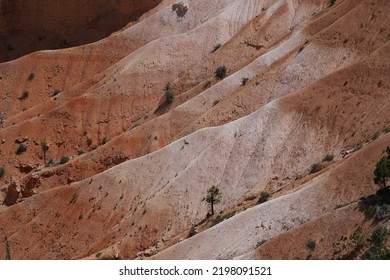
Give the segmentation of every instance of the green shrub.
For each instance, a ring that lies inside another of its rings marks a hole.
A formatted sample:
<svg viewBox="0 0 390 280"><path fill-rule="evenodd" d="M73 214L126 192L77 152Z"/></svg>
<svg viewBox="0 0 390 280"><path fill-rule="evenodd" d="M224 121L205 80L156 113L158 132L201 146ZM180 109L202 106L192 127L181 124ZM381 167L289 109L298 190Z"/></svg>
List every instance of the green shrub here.
<svg viewBox="0 0 390 280"><path fill-rule="evenodd" d="M49 159L47 163L46 162L45 167L48 167L56 165L55 164L54 160L53 159Z"/></svg>
<svg viewBox="0 0 390 280"><path fill-rule="evenodd" d="M390 131L390 127L388 127L384 129L384 133L389 133Z"/></svg>
<svg viewBox="0 0 390 280"><path fill-rule="evenodd" d="M227 68L225 66L221 66L217 68L215 72L215 77L219 79L224 79L226 76L227 72Z"/></svg>
<svg viewBox="0 0 390 280"><path fill-rule="evenodd" d="M166 102L168 103L172 103L174 99L175 95L173 91L172 87L170 83L168 83L165 87L165 94Z"/></svg>
<svg viewBox="0 0 390 280"><path fill-rule="evenodd" d="M22 96L19 98L22 100L24 100L28 98L29 96L29 91L25 90L24 92L23 90Z"/></svg>
<svg viewBox="0 0 390 280"><path fill-rule="evenodd" d="M250 78L242 78L241 83L242 86L245 86L249 79Z"/></svg>
<svg viewBox="0 0 390 280"><path fill-rule="evenodd" d="M0 177L1 179L4 175L5 173L5 171L4 167L0 166Z"/></svg>
<svg viewBox="0 0 390 280"><path fill-rule="evenodd" d="M58 95L61 91L59 89L55 89L53 92L52 96L54 97L54 96Z"/></svg>
<svg viewBox="0 0 390 280"><path fill-rule="evenodd" d="M68 162L70 159L70 158L66 156L62 156L60 160L60 164L64 164Z"/></svg>
<svg viewBox="0 0 390 280"><path fill-rule="evenodd" d="M188 234L187 238L189 238L197 234L197 232L194 226L192 226Z"/></svg>
<svg viewBox="0 0 390 280"><path fill-rule="evenodd" d="M361 226L359 226L350 236L349 238L355 246L358 249L362 248L365 244L366 241L363 234L363 230Z"/></svg>
<svg viewBox="0 0 390 280"><path fill-rule="evenodd" d="M325 162L329 162L333 161L334 157L334 155L332 154L327 154L323 160Z"/></svg>
<svg viewBox="0 0 390 280"><path fill-rule="evenodd" d="M211 227L216 225L227 219L231 218L232 217L236 214L236 211L233 211L233 212L223 215L217 215L217 216L212 222Z"/></svg>
<svg viewBox="0 0 390 280"><path fill-rule="evenodd" d="M26 151L27 150L27 146L24 144L20 144L17 149L16 152L17 155L19 155Z"/></svg>
<svg viewBox="0 0 390 280"><path fill-rule="evenodd" d="M387 228L383 227L378 227L374 229L374 230L371 237L372 242L376 245L379 246L385 245L388 239L389 235Z"/></svg>
<svg viewBox="0 0 390 280"><path fill-rule="evenodd" d="M80 155L84 154L84 150L79 150L78 149L77 154Z"/></svg>
<svg viewBox="0 0 390 280"><path fill-rule="evenodd" d="M380 133L381 132L378 131L374 132L374 133L371 138L371 140L375 140L379 138L380 137Z"/></svg>
<svg viewBox="0 0 390 280"><path fill-rule="evenodd" d="M104 137L101 142L102 144L103 145L109 142L110 140L110 138L106 137Z"/></svg>
<svg viewBox="0 0 390 280"><path fill-rule="evenodd" d="M313 240L308 240L306 244L306 247L310 250L312 251L316 249L316 242Z"/></svg>
<svg viewBox="0 0 390 280"><path fill-rule="evenodd" d="M31 72L28 78L29 81L33 80L35 76L35 73Z"/></svg>
<svg viewBox="0 0 390 280"><path fill-rule="evenodd" d="M269 198L271 195L267 192L261 192L260 195L259 199L257 203L257 204L261 204L267 202Z"/></svg>
<svg viewBox="0 0 390 280"><path fill-rule="evenodd" d="M321 165L318 163L316 163L311 166L310 174L312 174L318 172L322 169Z"/></svg>

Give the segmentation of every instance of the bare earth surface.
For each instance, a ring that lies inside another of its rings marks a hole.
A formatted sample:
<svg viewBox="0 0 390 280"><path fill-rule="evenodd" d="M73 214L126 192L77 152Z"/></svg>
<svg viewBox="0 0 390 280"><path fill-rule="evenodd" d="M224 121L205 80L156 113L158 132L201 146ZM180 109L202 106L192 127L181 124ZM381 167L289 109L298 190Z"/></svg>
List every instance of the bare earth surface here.
<svg viewBox="0 0 390 280"><path fill-rule="evenodd" d="M9 247L13 259L145 259L313 259L360 258L369 245L371 233L376 226L390 226L388 220L372 220L361 204L361 199L377 192L372 171L390 143L390 98L390 17L390 2L383 0L337 0L332 6L328 0L277 0L95 1L81 1L86 8L74 13L74 7L54 9L52 1L5 1L0 1L0 80L0 165L5 173L0 178L0 258L5 258ZM207 218L208 206L203 199L211 185L217 185L223 195L214 215ZM349 237L361 228L366 247L354 248ZM227 67L226 77L219 79L213 74L220 65ZM166 101L165 88L168 82L174 95L173 102ZM45 8L46 17L36 18L37 2ZM270 193L269 201L256 204L261 192ZM228 214L232 217L212 227L212 220ZM187 239L191 226L199 233ZM331 162L323 162L327 154L335 156ZM313 164L319 164L319 172L311 172ZM65 37L69 45L56 46ZM316 243L315 249L308 248L308 240ZM26 151L18 153L19 145L25 145ZM42 142L49 144L44 156ZM30 13L20 13L21 6ZM380 137L372 137L375 132L380 132Z"/></svg>

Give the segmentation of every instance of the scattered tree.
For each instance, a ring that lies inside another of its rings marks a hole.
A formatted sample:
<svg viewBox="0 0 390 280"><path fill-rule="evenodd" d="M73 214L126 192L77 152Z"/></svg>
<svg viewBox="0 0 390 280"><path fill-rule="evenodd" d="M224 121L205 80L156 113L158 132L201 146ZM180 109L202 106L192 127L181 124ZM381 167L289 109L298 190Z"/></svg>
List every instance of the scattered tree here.
<svg viewBox="0 0 390 280"><path fill-rule="evenodd" d="M210 206L210 214L211 216L214 215L214 205L220 202L221 200L221 193L218 187L217 187L213 185L212 187L207 190L207 194L204 198L204 199Z"/></svg>
<svg viewBox="0 0 390 280"><path fill-rule="evenodd" d="M374 171L375 179L374 177L374 182L382 188L386 188L386 182L387 180L390 176L390 158L389 160L390 155L386 156L383 156L379 162L377 162L376 167Z"/></svg>
<svg viewBox="0 0 390 280"><path fill-rule="evenodd" d="M46 165L46 154L49 148L49 146L46 140L47 139L43 139L41 142L41 147L43 154L44 165L45 163Z"/></svg>

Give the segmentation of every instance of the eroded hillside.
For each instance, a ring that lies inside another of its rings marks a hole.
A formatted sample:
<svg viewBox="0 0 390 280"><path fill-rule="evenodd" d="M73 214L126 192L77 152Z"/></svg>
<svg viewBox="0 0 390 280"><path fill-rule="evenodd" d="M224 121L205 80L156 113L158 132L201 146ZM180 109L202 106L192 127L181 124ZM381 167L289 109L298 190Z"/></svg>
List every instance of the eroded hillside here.
<svg viewBox="0 0 390 280"><path fill-rule="evenodd" d="M0 244L0 256L9 246L14 259L144 258L171 259L230 259L361 258L371 242L370 235L377 226L389 227L387 218L374 220L360 200L377 192L372 170L389 145L390 109L389 99L390 5L387 1L351 0L252 0L184 1L150 1L142 7L131 5L117 7L121 11L149 11L121 30L96 43L58 50L36 52L0 65L0 165L3 171L0 180ZM223 195L213 216L208 216L208 206L204 199L208 188L217 185ZM346 239L359 229L367 243L358 250ZM268 195L265 203L257 204L261 192Z"/></svg>

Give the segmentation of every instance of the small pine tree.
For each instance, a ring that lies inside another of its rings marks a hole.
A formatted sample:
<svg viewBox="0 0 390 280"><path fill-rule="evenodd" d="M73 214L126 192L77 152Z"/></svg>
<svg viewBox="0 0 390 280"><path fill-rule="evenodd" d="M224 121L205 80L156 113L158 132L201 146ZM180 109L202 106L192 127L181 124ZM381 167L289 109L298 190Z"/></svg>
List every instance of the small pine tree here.
<svg viewBox="0 0 390 280"><path fill-rule="evenodd" d="M214 215L214 205L220 202L221 200L221 193L218 187L214 186L213 186L207 190L207 194L204 198L204 199L210 206L211 213L210 214L211 216Z"/></svg>
<svg viewBox="0 0 390 280"><path fill-rule="evenodd" d="M380 161L377 162L376 167L374 171L375 179L374 177L374 182L382 188L386 188L386 182L387 180L390 176L390 161L389 156L383 156Z"/></svg>
<svg viewBox="0 0 390 280"><path fill-rule="evenodd" d="M41 147L43 154L44 165L45 163L46 165L46 154L49 148L49 146L46 140L47 139L43 139L41 142Z"/></svg>

